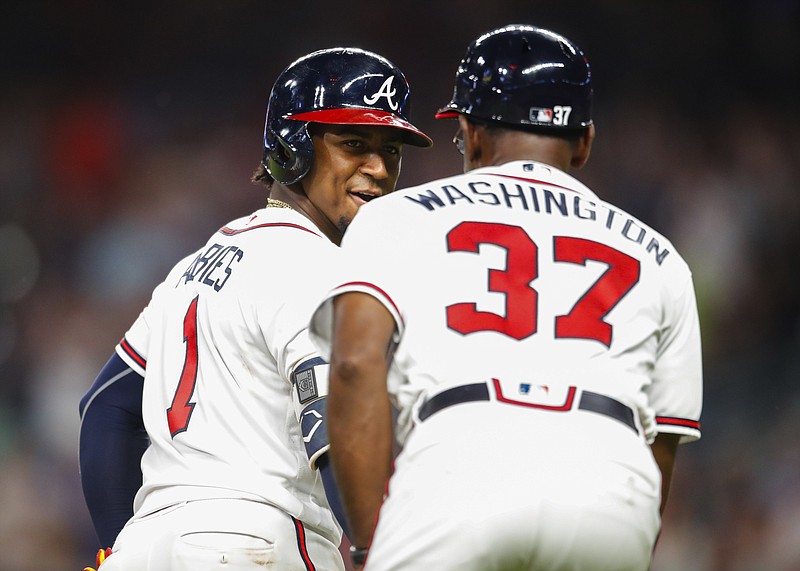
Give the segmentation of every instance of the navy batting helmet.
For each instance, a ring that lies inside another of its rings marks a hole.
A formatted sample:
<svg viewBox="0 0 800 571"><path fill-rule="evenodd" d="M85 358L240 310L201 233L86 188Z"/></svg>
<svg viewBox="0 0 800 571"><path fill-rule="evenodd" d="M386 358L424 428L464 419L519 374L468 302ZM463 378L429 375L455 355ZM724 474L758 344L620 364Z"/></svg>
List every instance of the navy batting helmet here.
<svg viewBox="0 0 800 571"><path fill-rule="evenodd" d="M410 90L405 77L396 66L382 56L356 48L333 48L315 52L301 58L289 65L276 80L269 98L264 134L264 148L262 163L272 177L283 184L293 184L309 171L313 154L313 144L307 128L309 122L332 124L351 124L395 127L402 130L405 144L423 147L432 146L432 140L409 122Z"/></svg>
<svg viewBox="0 0 800 571"><path fill-rule="evenodd" d="M452 100L436 114L436 118L453 117L460 113L468 116L518 127L581 128L591 125L592 89L589 63L580 48L565 37L548 30L525 25L511 25L486 33L470 44L457 70Z"/></svg>

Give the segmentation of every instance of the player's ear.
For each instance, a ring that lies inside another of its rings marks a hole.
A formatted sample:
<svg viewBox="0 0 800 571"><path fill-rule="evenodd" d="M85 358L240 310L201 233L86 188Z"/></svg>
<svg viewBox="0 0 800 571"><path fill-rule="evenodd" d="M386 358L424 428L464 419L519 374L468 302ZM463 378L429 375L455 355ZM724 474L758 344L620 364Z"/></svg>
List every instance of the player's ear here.
<svg viewBox="0 0 800 571"><path fill-rule="evenodd" d="M482 137L483 131L480 125L472 122L462 115L459 115L458 119L463 138L464 146L464 162L466 171L483 166L480 161L482 154L484 141Z"/></svg>
<svg viewBox="0 0 800 571"><path fill-rule="evenodd" d="M592 145L596 135L596 129L594 124L591 124L581 135L574 149L570 164L574 168L578 169L585 165L590 155Z"/></svg>

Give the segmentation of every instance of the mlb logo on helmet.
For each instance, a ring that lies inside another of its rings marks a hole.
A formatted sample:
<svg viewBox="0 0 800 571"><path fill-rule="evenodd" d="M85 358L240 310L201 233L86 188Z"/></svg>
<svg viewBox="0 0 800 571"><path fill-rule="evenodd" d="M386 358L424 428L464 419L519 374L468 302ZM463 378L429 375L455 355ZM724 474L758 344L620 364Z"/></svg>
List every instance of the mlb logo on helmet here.
<svg viewBox="0 0 800 571"><path fill-rule="evenodd" d="M549 108L531 107L529 113L529 117L531 122L540 123L545 123L549 124L552 123L553 117L553 110Z"/></svg>

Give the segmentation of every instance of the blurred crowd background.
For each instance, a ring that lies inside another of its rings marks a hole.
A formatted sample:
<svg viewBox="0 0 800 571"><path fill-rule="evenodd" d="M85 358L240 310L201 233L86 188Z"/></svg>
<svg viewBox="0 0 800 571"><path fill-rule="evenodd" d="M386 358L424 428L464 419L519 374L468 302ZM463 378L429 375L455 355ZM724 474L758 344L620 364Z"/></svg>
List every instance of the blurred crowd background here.
<svg viewBox="0 0 800 571"><path fill-rule="evenodd" d="M703 331L705 386L702 440L680 448L672 493L653 571L787 571L800 569L800 294L796 281L800 262L800 3L796 0L542 1L498 0L482 4L421 0L397 2L235 0L182 2L14 1L4 3L0 25L2 80L0 91L0 570L78 570L92 561L97 546L80 490L77 459L78 401L169 267L227 221L263 206L264 192L248 180L259 161L266 99L275 77L289 62L315 49L349 44L379 52L402 67L412 85L414 121L437 141L432 150L406 149L400 186L459 172L462 161L451 143L453 123L432 120L434 111L450 97L455 68L467 44L480 33L506 23L529 23L553 28L580 44L592 62L598 136L589 165L574 174L601 196L636 215L672 239L694 270Z"/></svg>

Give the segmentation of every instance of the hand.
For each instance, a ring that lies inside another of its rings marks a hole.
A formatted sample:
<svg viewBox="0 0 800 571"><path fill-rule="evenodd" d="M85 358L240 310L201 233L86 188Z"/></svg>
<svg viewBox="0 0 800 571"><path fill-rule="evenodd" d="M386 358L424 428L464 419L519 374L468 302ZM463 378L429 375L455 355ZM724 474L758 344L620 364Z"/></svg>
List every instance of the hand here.
<svg viewBox="0 0 800 571"><path fill-rule="evenodd" d="M362 570L366 557L368 548L357 548L351 545L350 548L350 553L351 559L354 565L357 570Z"/></svg>
<svg viewBox="0 0 800 571"><path fill-rule="evenodd" d="M640 421L644 434L646 440L648 444L652 444L658 432L655 412L648 404L645 398L641 397L636 401Z"/></svg>
<svg viewBox="0 0 800 571"><path fill-rule="evenodd" d="M109 548L101 549L97 552L96 557L96 568L89 567L85 567L83 571L97 571L106 558L111 555L113 549Z"/></svg>

